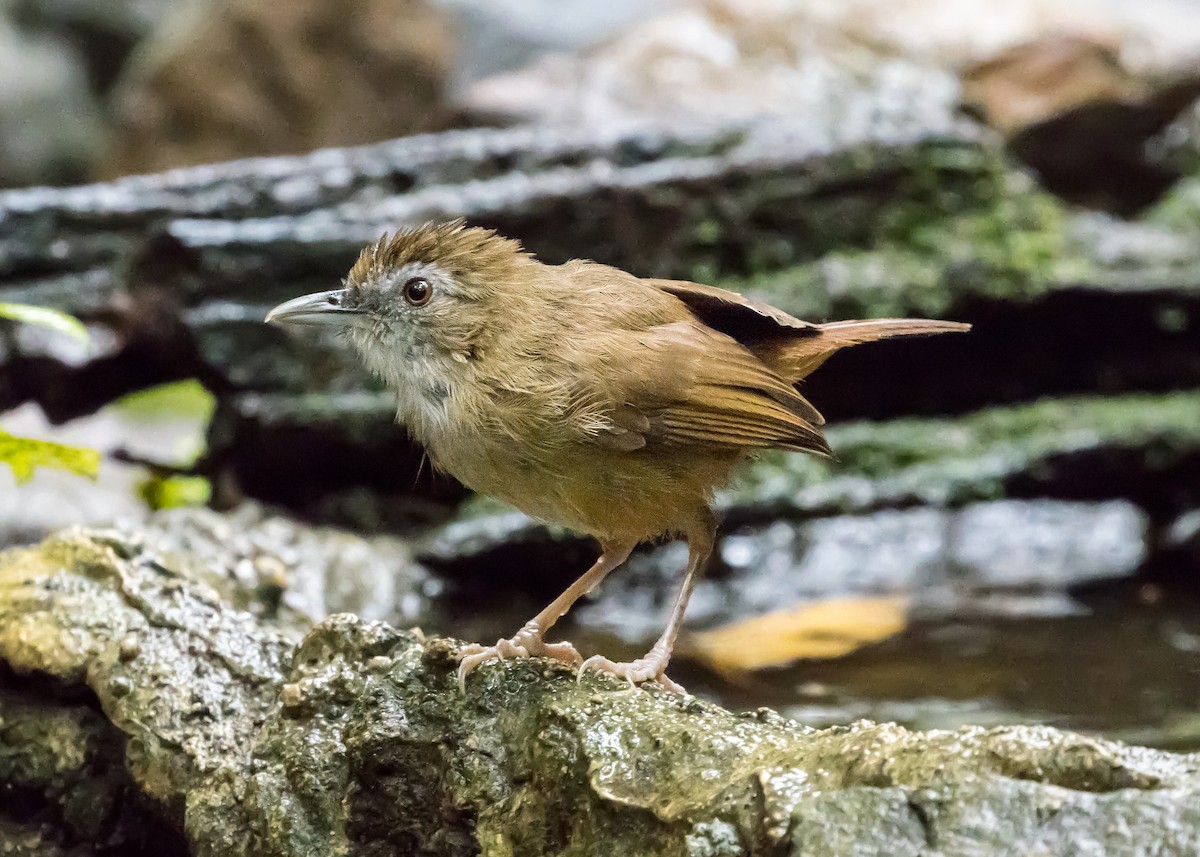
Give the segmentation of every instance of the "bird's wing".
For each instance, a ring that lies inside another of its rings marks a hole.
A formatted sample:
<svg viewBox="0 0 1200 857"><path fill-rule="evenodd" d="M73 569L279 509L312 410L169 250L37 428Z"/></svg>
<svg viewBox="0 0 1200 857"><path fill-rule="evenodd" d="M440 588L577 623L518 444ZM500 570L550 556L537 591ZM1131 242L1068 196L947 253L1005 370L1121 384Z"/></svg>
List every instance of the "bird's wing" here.
<svg viewBox="0 0 1200 857"><path fill-rule="evenodd" d="M678 298L704 324L737 340L780 376L792 383L802 380L840 349L864 343L909 336L922 336L971 330L969 324L923 319L880 319L813 324L796 318L770 305L724 289L684 281L646 280L649 284Z"/></svg>
<svg viewBox="0 0 1200 857"><path fill-rule="evenodd" d="M818 326L802 320L764 302L722 288L685 281L654 279L648 279L644 282L674 296L684 303L693 314L708 326L725 334L742 343L784 337L788 339L814 337L819 334Z"/></svg>
<svg viewBox="0 0 1200 857"><path fill-rule="evenodd" d="M602 397L613 405L611 415L612 429L599 432L597 442L614 448L631 449L660 444L762 448L775 447L829 455L829 449L818 427L823 420L814 407L789 384L734 339L692 318L640 330L620 332L598 377L605 378Z"/></svg>

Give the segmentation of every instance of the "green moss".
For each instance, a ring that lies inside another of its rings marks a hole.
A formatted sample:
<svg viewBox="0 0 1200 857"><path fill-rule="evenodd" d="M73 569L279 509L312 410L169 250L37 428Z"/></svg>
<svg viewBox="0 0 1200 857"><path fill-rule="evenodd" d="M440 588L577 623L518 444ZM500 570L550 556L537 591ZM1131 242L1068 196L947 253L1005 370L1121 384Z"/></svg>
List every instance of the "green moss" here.
<svg viewBox="0 0 1200 857"><path fill-rule="evenodd" d="M820 258L772 272L722 282L728 288L758 294L797 315L814 319L915 314L940 315L966 294L1027 301L1059 283L1083 280L1094 267L1086 252L1071 236L1068 213L1056 199L1036 189L1026 176L1009 170L1002 162L984 160L955 183L941 181L947 170L931 163L906 175L894 199L887 202L867 245L833 247Z"/></svg>
<svg viewBox="0 0 1200 857"><path fill-rule="evenodd" d="M913 500L941 503L988 499L1003 495L1004 480L1014 473L1033 470L1051 455L1102 446L1118 446L1160 451L1159 466L1169 466L1173 451L1200 446L1200 391L1167 394L1051 399L1023 406L990 408L960 418L895 420L884 422L861 422L831 427L827 435L838 459L831 461L773 452L761 457L725 498L727 505L783 500L805 507L834 507L845 510Z"/></svg>
<svg viewBox="0 0 1200 857"><path fill-rule="evenodd" d="M713 857L740 854L922 854L930 841L971 843L982 853L1000 853L1014 842L1038 841L1057 854L1089 829L1099 831L1095 854L1172 829L1180 853L1197 853L1196 760L1033 727L922 732L864 722L821 731L801 727L766 709L740 715L650 686L632 693L608 676L575 674L541 660L484 665L459 688L453 640L429 639L344 614L329 616L296 646L175 570L172 558L116 533L77 531L32 548L0 554L0 656L17 674L35 670L55 679L59 691L0 704L0 778L42 792L76 832L105 832L118 811L140 830L183 828L191 854L231 856L348 853L535 855ZM86 683L99 705L72 703L60 690ZM1046 828L1047 812L1069 815L1071 825ZM1185 404L1171 404L1168 422L1187 417Z"/></svg>
<svg viewBox="0 0 1200 857"><path fill-rule="evenodd" d="M1108 443L1143 445L1153 438L1172 435L1193 443L1200 442L1200 391L1169 394L1049 399L1025 406L986 409L960 419L900 419L881 424L861 422L834 429L830 432L844 462L858 471L877 476L922 462L987 455L1003 445L1021 450L1028 455Z"/></svg>
<svg viewBox="0 0 1200 857"><path fill-rule="evenodd" d="M1175 230L1190 232L1200 231L1200 176L1192 176L1179 181L1160 201L1143 214L1142 221L1149 224L1168 227Z"/></svg>

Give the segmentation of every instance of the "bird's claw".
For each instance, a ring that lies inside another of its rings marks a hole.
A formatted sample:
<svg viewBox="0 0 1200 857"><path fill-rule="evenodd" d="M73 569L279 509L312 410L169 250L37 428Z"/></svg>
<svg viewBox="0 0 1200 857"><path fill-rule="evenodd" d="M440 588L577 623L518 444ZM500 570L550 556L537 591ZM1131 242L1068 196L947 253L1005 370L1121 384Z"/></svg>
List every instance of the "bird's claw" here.
<svg viewBox="0 0 1200 857"><path fill-rule="evenodd" d="M679 694L686 694L685 688L668 677L665 673L668 658L653 651L645 657L626 663L614 662L600 655L592 656L582 663L579 668L579 678L587 671L603 672L625 680L629 685L629 691L633 691L639 683L650 680L656 680L663 688Z"/></svg>
<svg viewBox="0 0 1200 857"><path fill-rule="evenodd" d="M534 657L541 657L573 666L580 664L584 659L570 642L546 643L539 629L526 625L511 638L501 639L494 645L469 644L459 650L459 663L457 675L460 688L464 689L467 676L479 665L492 660L528 659Z"/></svg>

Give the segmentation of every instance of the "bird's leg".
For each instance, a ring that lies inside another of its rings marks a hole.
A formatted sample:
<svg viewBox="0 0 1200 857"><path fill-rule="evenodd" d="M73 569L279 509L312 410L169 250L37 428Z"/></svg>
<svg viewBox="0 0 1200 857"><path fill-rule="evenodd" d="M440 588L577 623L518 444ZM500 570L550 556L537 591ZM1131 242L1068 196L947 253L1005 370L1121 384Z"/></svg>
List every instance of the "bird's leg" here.
<svg viewBox="0 0 1200 857"><path fill-rule="evenodd" d="M580 675L587 670L606 672L629 681L630 685L656 678L662 686L675 692L684 693L684 688L668 678L665 674L684 616L691 593L702 572L715 544L716 522L709 512L688 531L689 559L683 584L677 596L666 628L648 653L643 657L628 663L616 663L599 655L591 657L580 666Z"/></svg>
<svg viewBox="0 0 1200 857"><path fill-rule="evenodd" d="M570 642L546 643L543 636L571 607L574 603L593 589L613 570L622 564L628 557L636 543L602 543L602 553L593 566L525 625L511 638L498 640L494 646L471 644L461 649L458 672L459 686L465 686L466 677L480 664L493 659L545 657L574 665L581 663L582 657Z"/></svg>

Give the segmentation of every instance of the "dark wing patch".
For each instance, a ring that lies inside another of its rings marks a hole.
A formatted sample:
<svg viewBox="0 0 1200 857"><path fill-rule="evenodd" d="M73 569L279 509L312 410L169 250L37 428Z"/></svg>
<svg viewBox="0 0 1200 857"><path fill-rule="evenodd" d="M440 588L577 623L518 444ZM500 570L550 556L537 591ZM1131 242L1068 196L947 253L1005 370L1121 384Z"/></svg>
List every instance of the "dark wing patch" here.
<svg viewBox="0 0 1200 857"><path fill-rule="evenodd" d="M652 280L643 281L678 298L706 325L729 336L743 344L780 338L793 339L817 336L818 326L794 317L768 304L725 289L686 281Z"/></svg>

